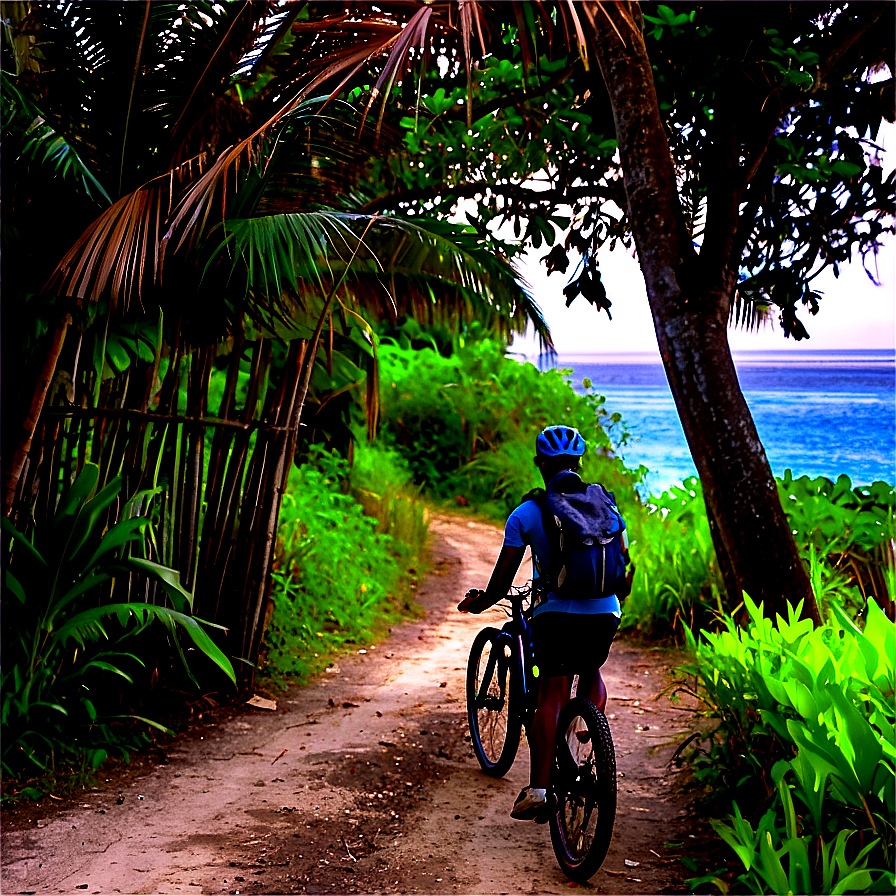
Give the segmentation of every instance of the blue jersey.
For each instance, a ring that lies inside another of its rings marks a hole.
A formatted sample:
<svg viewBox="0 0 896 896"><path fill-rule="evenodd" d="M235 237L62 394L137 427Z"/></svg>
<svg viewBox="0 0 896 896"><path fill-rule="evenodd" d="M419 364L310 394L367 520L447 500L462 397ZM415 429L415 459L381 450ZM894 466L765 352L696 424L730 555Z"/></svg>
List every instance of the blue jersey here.
<svg viewBox="0 0 896 896"><path fill-rule="evenodd" d="M551 550L548 538L545 532L541 508L535 500L527 500L515 509L509 517L505 526L504 545L514 547L531 547L533 558L533 579L537 580L539 566L543 569L549 569L551 557ZM613 613L617 618L621 616L621 608L617 595L579 600L564 600L557 597L553 592L549 592L546 600L535 608L534 615L546 612L559 612L581 614Z"/></svg>

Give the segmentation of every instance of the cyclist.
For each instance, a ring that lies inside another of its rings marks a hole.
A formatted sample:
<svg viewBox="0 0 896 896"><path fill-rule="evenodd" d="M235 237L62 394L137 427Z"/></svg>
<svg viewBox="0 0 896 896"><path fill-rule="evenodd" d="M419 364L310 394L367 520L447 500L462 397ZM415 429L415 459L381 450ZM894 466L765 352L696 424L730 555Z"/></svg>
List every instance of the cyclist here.
<svg viewBox="0 0 896 896"><path fill-rule="evenodd" d="M577 600L562 600L550 591L533 610L532 630L535 661L539 669L536 708L530 732L530 784L519 795L510 814L516 819L546 821L547 790L552 770L553 747L560 711L568 700L574 674L579 674L578 694L587 697L603 711L608 695L599 669L606 660L619 623L621 611L618 595ZM539 568L546 571L550 565L550 543L545 532L541 507L534 499L522 502L510 515L505 526L504 542L486 590L471 590L456 608L462 612L481 613L506 596L523 559L527 545L532 551L536 592ZM546 486L562 471L576 471L587 446L576 428L552 424L537 436L535 461ZM624 557L628 566L628 541L623 530ZM625 595L630 590L633 568L629 567Z"/></svg>

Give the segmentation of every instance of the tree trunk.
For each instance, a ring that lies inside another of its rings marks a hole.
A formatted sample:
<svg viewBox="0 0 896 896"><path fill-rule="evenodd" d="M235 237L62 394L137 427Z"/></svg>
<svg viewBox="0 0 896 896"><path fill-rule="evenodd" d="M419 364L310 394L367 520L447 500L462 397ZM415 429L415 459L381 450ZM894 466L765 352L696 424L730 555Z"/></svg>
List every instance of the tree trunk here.
<svg viewBox="0 0 896 896"><path fill-rule="evenodd" d="M36 382L17 438L11 441L15 446L13 458L7 469L4 486L4 515L11 515L22 472L30 451L32 441L56 367L71 317L67 314L58 319L52 332L49 337L45 358Z"/></svg>
<svg viewBox="0 0 896 896"><path fill-rule="evenodd" d="M640 29L640 11L635 3L587 4L586 11L594 30L598 61L612 104L631 222L665 371L703 488L715 544L733 608L744 591L770 615L787 612L786 603L803 601L802 615L818 621L818 611L808 575L801 560L779 498L776 484L738 381L727 339L727 319L735 278L730 270L706 270L685 228L678 199L675 170L659 110L650 62Z"/></svg>

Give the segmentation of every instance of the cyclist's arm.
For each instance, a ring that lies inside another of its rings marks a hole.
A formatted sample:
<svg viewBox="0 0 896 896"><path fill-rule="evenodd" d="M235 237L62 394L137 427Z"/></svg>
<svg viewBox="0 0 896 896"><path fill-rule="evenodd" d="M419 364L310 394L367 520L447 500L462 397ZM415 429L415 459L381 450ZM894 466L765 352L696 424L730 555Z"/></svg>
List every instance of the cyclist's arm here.
<svg viewBox="0 0 896 896"><path fill-rule="evenodd" d="M507 596L516 574L523 560L526 548L504 545L500 552L486 590L475 595L471 594L465 597L456 608L462 612L480 613Z"/></svg>

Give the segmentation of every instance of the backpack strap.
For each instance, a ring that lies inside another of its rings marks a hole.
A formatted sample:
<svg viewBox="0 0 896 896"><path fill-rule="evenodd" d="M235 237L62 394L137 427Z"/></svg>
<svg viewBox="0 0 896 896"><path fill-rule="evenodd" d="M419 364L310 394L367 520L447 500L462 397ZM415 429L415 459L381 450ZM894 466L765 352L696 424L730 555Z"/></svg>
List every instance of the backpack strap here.
<svg viewBox="0 0 896 896"><path fill-rule="evenodd" d="M548 569L539 569L539 591L544 592L552 590L556 587L556 580L559 573L560 543L560 532L553 515L549 510L547 504L547 491L542 488L534 488L523 497L523 501L532 500L539 506L541 512L543 526L549 545L551 561Z"/></svg>
<svg viewBox="0 0 896 896"><path fill-rule="evenodd" d="M521 503L524 503L529 500L532 500L539 504L539 506L543 506L547 496L544 488L534 488L525 494L521 499Z"/></svg>

